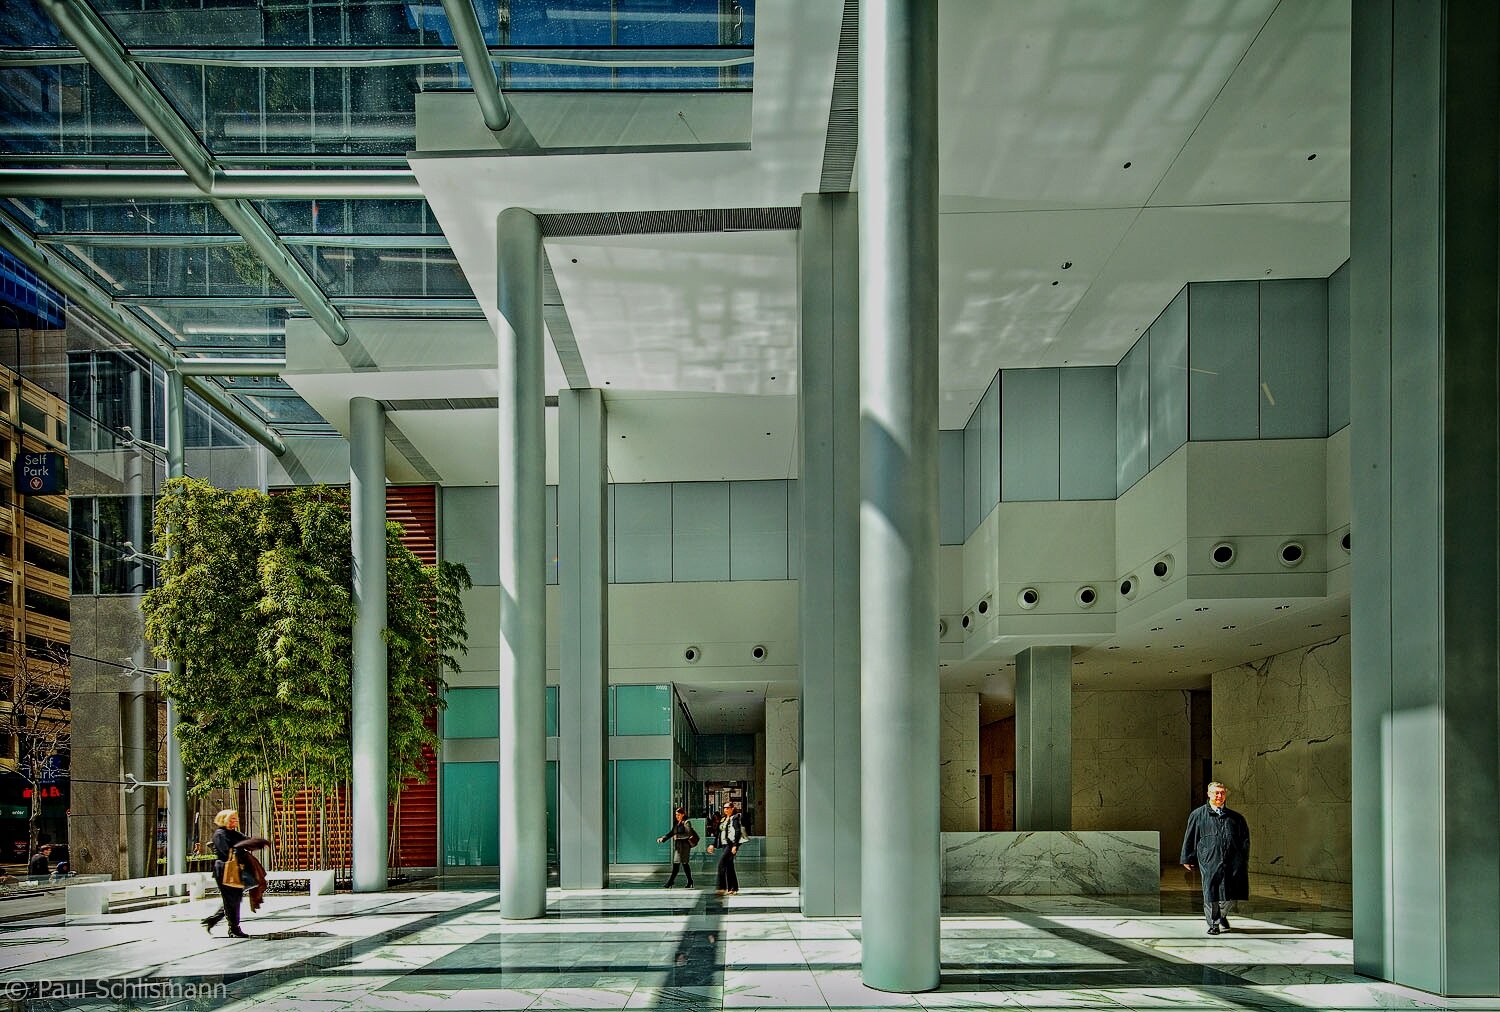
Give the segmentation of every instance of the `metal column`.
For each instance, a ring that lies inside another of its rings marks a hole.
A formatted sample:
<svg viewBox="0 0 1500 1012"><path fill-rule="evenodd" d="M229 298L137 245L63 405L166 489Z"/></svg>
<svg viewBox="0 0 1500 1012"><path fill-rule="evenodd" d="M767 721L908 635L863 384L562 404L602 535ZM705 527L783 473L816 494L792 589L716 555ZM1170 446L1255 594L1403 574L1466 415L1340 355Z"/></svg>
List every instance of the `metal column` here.
<svg viewBox="0 0 1500 1012"><path fill-rule="evenodd" d="M1350 482L1352 517L1351 670L1351 779L1354 966L1358 972L1445 995L1500 994L1500 869L1494 841L1500 810L1500 679L1496 648L1500 546L1500 428L1497 299L1500 291L1500 14L1492 0L1363 0L1353 5L1350 245Z"/></svg>
<svg viewBox="0 0 1500 1012"><path fill-rule="evenodd" d="M940 836L937 556L938 533L937 150L937 5L926 0L866 0L859 8L861 166L859 199L861 476L860 526L862 826L862 958L864 983L873 988L904 993L939 986Z"/></svg>
<svg viewBox="0 0 1500 1012"><path fill-rule="evenodd" d="M1016 658L1015 720L1016 764L1016 829L1023 831L1066 831L1071 829L1071 649L1068 645L1025 648Z"/></svg>
<svg viewBox="0 0 1500 1012"><path fill-rule="evenodd" d="M500 480L499 485L499 577L501 592L499 672L499 818L501 913L507 919L542 917L546 909L545 723L545 519L544 334L542 316L542 251L539 222L528 210L510 207L498 216L498 363Z"/></svg>
<svg viewBox="0 0 1500 1012"><path fill-rule="evenodd" d="M809 194L803 196L799 238L800 376L799 405L801 561L799 576L801 766L799 878L802 914L810 916L857 916L860 911L861 786L860 751L859 315L858 198L853 194Z"/></svg>
<svg viewBox="0 0 1500 1012"><path fill-rule="evenodd" d="M377 400L357 396L350 401L351 536L355 614L353 639L352 700L352 787L353 887L356 892L385 891L388 881L388 705L387 650L383 636L387 619L385 434L384 411Z"/></svg>
<svg viewBox="0 0 1500 1012"><path fill-rule="evenodd" d="M168 787L167 816L167 873L175 875L186 872L188 824L187 786L177 730L179 718L176 703L169 697L167 701L166 758ZM167 370L166 375L165 435L168 479L183 477L185 473L185 402L184 377L176 370ZM173 660L168 665L174 680L182 678L184 666L180 660Z"/></svg>
<svg viewBox="0 0 1500 1012"><path fill-rule="evenodd" d="M600 389L579 389L559 392L559 481L558 500L561 615L559 713L559 842L560 882L563 888L598 889L607 885L607 851L605 833L605 780L607 769L608 607L606 516L607 465L605 404Z"/></svg>

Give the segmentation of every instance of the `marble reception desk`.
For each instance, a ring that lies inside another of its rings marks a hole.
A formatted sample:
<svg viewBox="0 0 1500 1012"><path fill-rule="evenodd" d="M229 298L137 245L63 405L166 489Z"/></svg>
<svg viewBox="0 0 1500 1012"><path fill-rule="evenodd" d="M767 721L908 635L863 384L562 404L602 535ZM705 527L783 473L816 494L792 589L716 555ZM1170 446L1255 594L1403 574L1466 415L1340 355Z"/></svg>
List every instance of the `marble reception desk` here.
<svg viewBox="0 0 1500 1012"><path fill-rule="evenodd" d="M1088 831L1074 832L1035 831L942 833L942 870L944 895L1156 895L1160 887L1159 833L1152 831Z"/></svg>

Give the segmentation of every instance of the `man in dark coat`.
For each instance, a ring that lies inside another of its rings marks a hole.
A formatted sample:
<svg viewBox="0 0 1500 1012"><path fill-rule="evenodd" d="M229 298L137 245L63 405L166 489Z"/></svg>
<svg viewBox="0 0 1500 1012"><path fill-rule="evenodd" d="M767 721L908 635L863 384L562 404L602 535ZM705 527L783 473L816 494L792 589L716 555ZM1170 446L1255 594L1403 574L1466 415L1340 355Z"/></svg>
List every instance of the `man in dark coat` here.
<svg viewBox="0 0 1500 1012"><path fill-rule="evenodd" d="M1208 925L1208 934L1216 935L1231 928L1225 914L1231 902L1249 897L1248 868L1250 841L1248 826L1242 815L1226 807L1227 790L1222 783L1210 783L1207 792L1208 803L1194 810L1189 817L1179 860L1190 872L1196 867L1201 874L1204 912Z"/></svg>

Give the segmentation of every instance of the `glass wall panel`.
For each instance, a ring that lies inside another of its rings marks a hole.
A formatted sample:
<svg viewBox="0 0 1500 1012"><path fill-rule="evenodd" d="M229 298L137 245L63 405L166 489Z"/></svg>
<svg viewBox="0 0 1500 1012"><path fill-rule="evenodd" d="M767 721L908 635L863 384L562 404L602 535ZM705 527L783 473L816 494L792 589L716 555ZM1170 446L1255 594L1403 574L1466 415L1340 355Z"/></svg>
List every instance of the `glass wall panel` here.
<svg viewBox="0 0 1500 1012"><path fill-rule="evenodd" d="M610 734L618 736L671 735L672 690L670 685L618 685L610 688L613 713Z"/></svg>
<svg viewBox="0 0 1500 1012"><path fill-rule="evenodd" d="M1185 287L1159 316L1148 331L1150 366L1150 467L1155 468L1188 440L1188 291Z"/></svg>
<svg viewBox="0 0 1500 1012"><path fill-rule="evenodd" d="M1193 284L1189 286L1190 380L1189 437L1194 440L1221 440L1254 439L1259 437L1259 283L1251 281Z"/></svg>
<svg viewBox="0 0 1500 1012"><path fill-rule="evenodd" d="M298 245L291 247L293 254L331 297L355 296L388 297L472 297L472 291L451 249L376 248Z"/></svg>
<svg viewBox="0 0 1500 1012"><path fill-rule="evenodd" d="M96 0L95 6L126 45L175 46L190 37L195 45L235 47L284 46L375 46L396 47L453 45L450 31L440 3L414 4L407 0L219 0ZM477 4L494 19L495 2Z"/></svg>
<svg viewBox="0 0 1500 1012"><path fill-rule="evenodd" d="M788 578L788 482L772 481L736 481L729 484L730 564L729 578L733 580L784 580Z"/></svg>
<svg viewBox="0 0 1500 1012"><path fill-rule="evenodd" d="M0 152L47 154L133 154L169 157L107 84L85 64L0 68L0 122L6 125L0 133Z"/></svg>
<svg viewBox="0 0 1500 1012"><path fill-rule="evenodd" d="M135 306L131 309L141 320L160 332L175 345L185 348L207 348L234 351L279 351L284 347L288 307L226 306L195 306L189 305Z"/></svg>
<svg viewBox="0 0 1500 1012"><path fill-rule="evenodd" d="M559 686L546 686L546 736L555 738L559 736Z"/></svg>
<svg viewBox="0 0 1500 1012"><path fill-rule="evenodd" d="M549 865L555 865L559 859L559 761L549 759L546 763L546 795L547 849Z"/></svg>
<svg viewBox="0 0 1500 1012"><path fill-rule="evenodd" d="M964 430L939 430L939 499L940 545L962 545L965 539L964 508Z"/></svg>
<svg viewBox="0 0 1500 1012"><path fill-rule="evenodd" d="M1322 437L1328 435L1328 282L1319 278L1260 282L1260 439Z"/></svg>
<svg viewBox="0 0 1500 1012"><path fill-rule="evenodd" d="M789 526L788 539L788 575L790 579L800 579L802 519L801 488L798 479L791 479L787 481L788 492Z"/></svg>
<svg viewBox="0 0 1500 1012"><path fill-rule="evenodd" d="M672 484L672 580L679 582L728 580L730 576L729 525L729 484L724 482L681 482Z"/></svg>
<svg viewBox="0 0 1500 1012"><path fill-rule="evenodd" d="M559 581L560 563L558 515L558 486L549 484L546 488L545 503L545 536L546 540L545 553L546 583L550 585L557 585Z"/></svg>
<svg viewBox="0 0 1500 1012"><path fill-rule="evenodd" d="M447 705L442 714L442 736L450 739L471 738L494 738L498 736L498 688L449 688L446 693Z"/></svg>
<svg viewBox="0 0 1500 1012"><path fill-rule="evenodd" d="M1006 501L1034 501L1057 500L1059 492L1059 381L1057 369L1011 369L1000 372L1001 500Z"/></svg>
<svg viewBox="0 0 1500 1012"><path fill-rule="evenodd" d="M1059 368L1059 498L1066 500L1114 499L1116 495L1116 427L1117 421L1115 368L1107 367Z"/></svg>
<svg viewBox="0 0 1500 1012"><path fill-rule="evenodd" d="M1349 423L1350 379L1350 338L1349 265L1347 261L1328 279L1328 431L1331 435Z"/></svg>
<svg viewBox="0 0 1500 1012"><path fill-rule="evenodd" d="M70 263L92 278L102 288L117 296L191 298L288 297L286 289L244 242L227 243L215 240L213 244L192 246L150 246L138 247L67 242L56 247Z"/></svg>
<svg viewBox="0 0 1500 1012"><path fill-rule="evenodd" d="M665 483L629 484L612 486L614 504L615 564L614 580L623 583L671 582L673 573L672 558L672 486Z"/></svg>
<svg viewBox="0 0 1500 1012"><path fill-rule="evenodd" d="M963 507L965 540L972 534L983 518L980 476L981 442L979 433L980 425L980 413L977 406L964 427Z"/></svg>
<svg viewBox="0 0 1500 1012"><path fill-rule="evenodd" d="M443 802L443 860L445 866L498 866L498 764L494 762L443 762L441 773L441 787Z"/></svg>
<svg viewBox="0 0 1500 1012"><path fill-rule="evenodd" d="M612 820L613 834L612 861L619 863L660 863L667 855L666 845L656 843L657 839L671 820L671 759L653 759L649 760L616 760L611 762L614 784L612 794L614 816Z"/></svg>
<svg viewBox="0 0 1500 1012"><path fill-rule="evenodd" d="M56 233L99 232L117 234L156 234L234 236L233 231L212 204L204 200L137 198L10 198L11 206L16 209L29 229L39 236Z"/></svg>
<svg viewBox="0 0 1500 1012"><path fill-rule="evenodd" d="M1146 331L1115 368L1115 465L1117 469L1116 494L1123 495L1125 490L1145 477L1151 463L1151 349L1150 332Z"/></svg>
<svg viewBox="0 0 1500 1012"><path fill-rule="evenodd" d="M999 374L997 372L980 403L978 409L980 420L980 522L989 514L1001 498L1000 462L1000 405L1001 395Z"/></svg>

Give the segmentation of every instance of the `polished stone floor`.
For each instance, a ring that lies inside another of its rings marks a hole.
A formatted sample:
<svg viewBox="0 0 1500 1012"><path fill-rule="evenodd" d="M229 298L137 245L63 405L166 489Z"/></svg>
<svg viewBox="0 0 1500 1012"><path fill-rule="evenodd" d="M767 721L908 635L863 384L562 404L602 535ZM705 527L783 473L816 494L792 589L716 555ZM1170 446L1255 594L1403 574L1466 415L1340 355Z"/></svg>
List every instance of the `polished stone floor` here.
<svg viewBox="0 0 1500 1012"><path fill-rule="evenodd" d="M272 897L260 913L245 919L248 941L206 936L194 919L210 909L205 902L117 914L63 927L58 919L0 925L0 996L19 1008L153 1008L328 1012L446 1009L814 1009L995 1007L1005 1009L1500 1009L1498 1001L1454 1001L1361 978L1352 972L1348 912L1287 895L1259 896L1235 914L1232 933L1208 938L1195 910L1197 895L1168 879L1161 897L1095 898L1022 897L957 899L944 910L941 989L917 996L879 993L860 984L858 921L801 917L795 888L751 883L766 878L751 871L740 896L719 898L710 889L662 891L646 876L602 892L550 892L547 918L524 923L501 920L497 895L484 880L429 881L408 892L334 897L316 917L304 897Z"/></svg>

